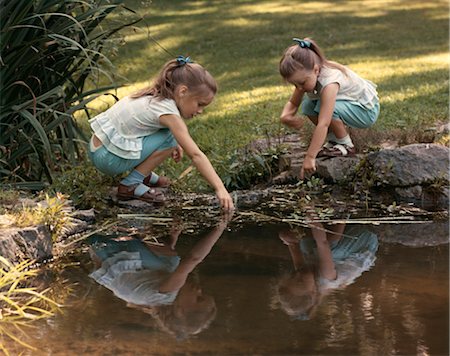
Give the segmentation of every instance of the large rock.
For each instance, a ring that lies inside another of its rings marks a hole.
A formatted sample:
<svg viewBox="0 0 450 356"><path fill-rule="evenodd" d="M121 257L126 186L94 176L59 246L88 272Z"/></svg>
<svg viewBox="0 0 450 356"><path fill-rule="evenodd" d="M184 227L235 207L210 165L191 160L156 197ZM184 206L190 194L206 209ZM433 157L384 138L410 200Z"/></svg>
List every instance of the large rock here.
<svg viewBox="0 0 450 356"><path fill-rule="evenodd" d="M396 243L412 247L416 247L435 246L449 243L449 226L447 222L428 222L430 223L416 224L383 224L378 226L374 226L370 229L376 233L380 240L387 243Z"/></svg>
<svg viewBox="0 0 450 356"><path fill-rule="evenodd" d="M24 228L8 228L0 230L0 255L12 263L15 264L28 259L36 260L40 261L52 257L52 238L49 229L43 225Z"/></svg>
<svg viewBox="0 0 450 356"><path fill-rule="evenodd" d="M336 183L352 180L358 166L362 159L362 155L358 155L353 157L345 157L323 158L318 158L316 161L316 173L321 177L328 181Z"/></svg>
<svg viewBox="0 0 450 356"><path fill-rule="evenodd" d="M435 144L412 144L395 149L378 151L367 155L367 160L373 170L373 174L375 179L384 185L388 185L396 187L405 187L421 185L433 183L438 179L442 179L448 182L449 176L449 148Z"/></svg>

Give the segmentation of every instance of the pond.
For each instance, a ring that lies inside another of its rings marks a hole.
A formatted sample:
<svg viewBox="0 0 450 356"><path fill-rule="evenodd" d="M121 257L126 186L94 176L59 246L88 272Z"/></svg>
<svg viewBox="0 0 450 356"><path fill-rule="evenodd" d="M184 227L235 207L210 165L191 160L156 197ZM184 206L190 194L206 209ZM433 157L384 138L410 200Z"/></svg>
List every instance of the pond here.
<svg viewBox="0 0 450 356"><path fill-rule="evenodd" d="M59 273L53 272L53 283L64 279L64 307L61 313L24 330L28 334L19 336L38 350L34 351L19 349L17 345L6 345L12 353L60 355L80 354L99 355L143 354L152 355L196 354L231 355L311 355L330 354L353 355L449 355L449 273L448 228L447 223L403 224L345 224L327 225L318 223L308 227L291 227L284 225L253 225L230 231L223 222L214 228L197 231L171 230L166 238L143 241L124 231L90 237L87 246L69 259L82 262L65 268Z"/></svg>

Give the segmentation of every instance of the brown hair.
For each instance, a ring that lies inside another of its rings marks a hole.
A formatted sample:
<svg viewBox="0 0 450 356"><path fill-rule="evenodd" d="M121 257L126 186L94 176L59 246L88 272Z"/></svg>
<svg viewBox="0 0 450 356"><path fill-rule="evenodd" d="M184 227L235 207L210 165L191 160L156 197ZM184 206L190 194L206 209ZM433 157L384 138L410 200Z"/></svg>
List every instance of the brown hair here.
<svg viewBox="0 0 450 356"><path fill-rule="evenodd" d="M309 38L303 40L309 42L309 47L303 47L297 44L292 45L285 50L279 64L279 71L282 77L286 79L293 75L296 71L305 69L311 71L316 64L320 67L324 66L341 70L346 75L346 69L342 64L327 60L322 51L315 41Z"/></svg>
<svg viewBox="0 0 450 356"><path fill-rule="evenodd" d="M174 99L174 94L175 90L178 85L186 85L190 90L197 91L208 89L215 95L217 91L217 83L210 73L200 65L196 63L190 63L180 64L177 59L173 59L165 63L165 64L158 75L154 80L151 86L143 89L131 95L132 98L136 98L147 95L170 99Z"/></svg>

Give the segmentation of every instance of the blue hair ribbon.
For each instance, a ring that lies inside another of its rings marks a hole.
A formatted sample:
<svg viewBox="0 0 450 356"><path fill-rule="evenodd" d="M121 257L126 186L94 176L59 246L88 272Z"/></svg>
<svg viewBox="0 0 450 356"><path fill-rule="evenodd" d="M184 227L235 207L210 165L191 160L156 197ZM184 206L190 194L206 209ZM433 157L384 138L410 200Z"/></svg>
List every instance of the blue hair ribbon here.
<svg viewBox="0 0 450 356"><path fill-rule="evenodd" d="M181 55L179 55L176 59L178 64L181 66L182 66L188 63L193 63L193 62L189 56L187 57L185 57Z"/></svg>
<svg viewBox="0 0 450 356"><path fill-rule="evenodd" d="M298 43L299 46L303 48L309 48L311 47L311 43L310 41L297 38L293 38L292 40L297 43Z"/></svg>

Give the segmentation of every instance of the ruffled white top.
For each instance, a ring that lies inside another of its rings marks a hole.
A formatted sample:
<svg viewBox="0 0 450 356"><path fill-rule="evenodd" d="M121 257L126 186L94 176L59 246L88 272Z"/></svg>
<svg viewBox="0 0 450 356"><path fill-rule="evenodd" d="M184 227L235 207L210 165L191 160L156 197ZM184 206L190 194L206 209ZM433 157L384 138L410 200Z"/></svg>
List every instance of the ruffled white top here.
<svg viewBox="0 0 450 356"><path fill-rule="evenodd" d="M173 303L177 295L178 291L166 293L159 293L159 287L161 283L169 274L175 270L179 263L179 258L170 259L169 265L166 270L156 270L144 269L142 265L142 260L139 252L130 252L122 251L103 261L101 267L88 275L98 283L112 291L116 296L125 301L134 305L149 306L165 305Z"/></svg>
<svg viewBox="0 0 450 356"><path fill-rule="evenodd" d="M342 288L351 284L366 271L368 271L374 264L376 257L372 251L366 251L361 253L356 253L352 255L344 260L335 261L335 266L337 277L335 280L331 280L321 277L318 278L319 289L323 291L330 289Z"/></svg>
<svg viewBox="0 0 450 356"><path fill-rule="evenodd" d="M115 154L120 157L128 159L139 159L141 154L143 138L152 134L165 127L160 122L160 116L170 114L181 116L174 100L170 99L162 99L149 96L144 96L137 98L131 98L127 96L116 103L106 111L98 115L89 121L93 131L103 144L107 150Z"/></svg>
<svg viewBox="0 0 450 356"><path fill-rule="evenodd" d="M324 66L321 69L318 78L318 82L316 86L316 91L313 93L306 93L311 100L319 100L322 89L333 82L339 84L339 90L337 94L336 100L345 100L358 103L368 110L372 108L379 102L376 86L373 82L362 78L346 66L346 73L343 73L341 70Z"/></svg>

